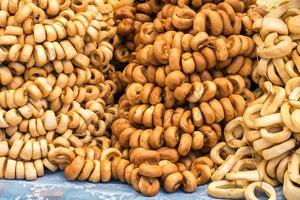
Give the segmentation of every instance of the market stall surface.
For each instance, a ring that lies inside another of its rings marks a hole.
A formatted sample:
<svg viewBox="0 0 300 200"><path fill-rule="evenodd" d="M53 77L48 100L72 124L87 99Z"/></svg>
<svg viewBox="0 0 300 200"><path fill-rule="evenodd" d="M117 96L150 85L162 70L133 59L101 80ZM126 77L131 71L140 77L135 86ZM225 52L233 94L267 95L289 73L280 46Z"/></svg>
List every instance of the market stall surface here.
<svg viewBox="0 0 300 200"><path fill-rule="evenodd" d="M145 197L133 190L131 186L127 184L123 184L119 182L101 183L96 183L73 181L72 182L68 181L64 178L63 172L58 172L56 173L48 173L44 176L34 181L12 180L0 180L0 200L9 199L22 200L24 199L50 200L73 199L71 200L82 199L119 200L139 200L144 199L151 200L156 199L165 200L169 199L176 200L203 200L214 199L207 195L207 185L198 187L196 192L188 194L181 191L174 193L167 193L162 190L154 197ZM278 200L284 199L281 194L282 194L281 188L277 188L277 194ZM266 197L261 199L267 199Z"/></svg>

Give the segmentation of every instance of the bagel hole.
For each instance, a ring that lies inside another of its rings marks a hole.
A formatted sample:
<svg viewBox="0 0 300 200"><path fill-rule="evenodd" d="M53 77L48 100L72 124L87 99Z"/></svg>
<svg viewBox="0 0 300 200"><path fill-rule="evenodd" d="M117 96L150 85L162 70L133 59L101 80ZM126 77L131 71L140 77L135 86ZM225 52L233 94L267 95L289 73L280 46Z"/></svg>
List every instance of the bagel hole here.
<svg viewBox="0 0 300 200"><path fill-rule="evenodd" d="M34 20L38 22L39 20L40 22L40 16L38 15L36 16L34 16Z"/></svg>
<svg viewBox="0 0 300 200"><path fill-rule="evenodd" d="M224 151L222 150L220 153L220 157L224 160L227 158L228 154Z"/></svg>
<svg viewBox="0 0 300 200"><path fill-rule="evenodd" d="M258 187L256 187L254 191L255 196L259 199L262 200L268 200L269 198L268 194L262 189Z"/></svg>
<svg viewBox="0 0 300 200"><path fill-rule="evenodd" d="M205 21L206 27L205 26L207 33L211 33L211 30L210 21L207 17Z"/></svg>
<svg viewBox="0 0 300 200"><path fill-rule="evenodd" d="M119 49L119 52L124 56L129 56L129 52L126 47Z"/></svg>
<svg viewBox="0 0 300 200"><path fill-rule="evenodd" d="M77 6L83 5L82 4L81 0L75 0L71 3L74 4Z"/></svg>
<svg viewBox="0 0 300 200"><path fill-rule="evenodd" d="M240 167L240 171L244 171L255 170L257 169L257 165L254 163L243 163Z"/></svg>
<svg viewBox="0 0 300 200"><path fill-rule="evenodd" d="M91 75L90 80L94 80L96 77L94 73L91 73Z"/></svg>
<svg viewBox="0 0 300 200"><path fill-rule="evenodd" d="M136 90L136 95L140 95L141 91L142 90Z"/></svg>
<svg viewBox="0 0 300 200"><path fill-rule="evenodd" d="M244 134L244 130L242 126L240 125L238 125L237 128L236 127L233 131L233 134L236 139L242 139L242 138Z"/></svg>
<svg viewBox="0 0 300 200"><path fill-rule="evenodd" d="M145 35L149 35L153 36L157 33L156 32L153 28L149 28L147 27L148 28L143 28L141 32L145 34Z"/></svg>
<svg viewBox="0 0 300 200"><path fill-rule="evenodd" d="M73 135L79 138L79 139L83 139L88 135L86 135L82 133L74 133Z"/></svg>
<svg viewBox="0 0 300 200"><path fill-rule="evenodd" d="M71 21L72 19L72 15L67 13L64 13L60 15L66 19L66 20Z"/></svg>
<svg viewBox="0 0 300 200"><path fill-rule="evenodd" d="M273 126L267 128L268 132L273 133L279 132L283 130L283 127L281 125L277 124Z"/></svg>
<svg viewBox="0 0 300 200"><path fill-rule="evenodd" d="M93 53L91 57L96 61L100 61L99 62L102 60L99 54L95 52L96 53Z"/></svg>
<svg viewBox="0 0 300 200"><path fill-rule="evenodd" d="M103 31L109 31L110 29L110 27L105 26L101 26L100 30Z"/></svg>
<svg viewBox="0 0 300 200"><path fill-rule="evenodd" d="M86 92L88 93L92 93L93 91L93 89L91 88L86 88Z"/></svg>

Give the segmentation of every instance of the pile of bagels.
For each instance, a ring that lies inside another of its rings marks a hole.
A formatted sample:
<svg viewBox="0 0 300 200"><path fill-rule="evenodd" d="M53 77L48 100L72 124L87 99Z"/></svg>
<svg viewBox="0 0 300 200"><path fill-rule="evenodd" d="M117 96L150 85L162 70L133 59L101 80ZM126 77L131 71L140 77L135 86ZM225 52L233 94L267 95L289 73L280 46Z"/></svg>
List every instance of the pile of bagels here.
<svg viewBox="0 0 300 200"><path fill-rule="evenodd" d="M300 192L300 0L287 0L270 8L255 0L73 0L1 0L0 8L0 179L17 179L34 180L49 172L63 171L66 179L97 183L115 180L131 185L134 190L146 196L154 196L163 188L168 194L181 190L188 193L195 192L200 185L208 184L207 191L210 196L219 198L256 200L257 189L273 200L283 195L287 200L297 200ZM282 184L283 194L276 193L275 187Z"/></svg>

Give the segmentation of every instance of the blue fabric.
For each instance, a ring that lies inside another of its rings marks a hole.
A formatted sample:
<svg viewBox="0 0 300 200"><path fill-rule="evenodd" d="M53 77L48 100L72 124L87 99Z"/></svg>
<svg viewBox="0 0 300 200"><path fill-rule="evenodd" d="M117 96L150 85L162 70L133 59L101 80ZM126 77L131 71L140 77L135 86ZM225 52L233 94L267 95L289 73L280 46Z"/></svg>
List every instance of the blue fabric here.
<svg viewBox="0 0 300 200"><path fill-rule="evenodd" d="M0 180L0 200L5 199L16 199L20 200L25 199L35 199L42 200L47 199L52 200L73 199L85 199L89 200L92 199L109 200L107 199L116 200L140 200L144 199L151 200L156 199L165 200L169 199L174 200L192 200L199 199L203 200L214 199L209 197L206 190L207 186L200 186L195 193L188 194L181 191L170 194L166 193L162 190L157 196L149 198L144 197L139 193L135 192L129 185L117 182L107 183L100 183L96 184L88 182L71 181L71 182L66 180L62 172L58 172L56 173L48 173L44 176L34 181L10 180ZM283 199L281 188L277 188L278 199Z"/></svg>

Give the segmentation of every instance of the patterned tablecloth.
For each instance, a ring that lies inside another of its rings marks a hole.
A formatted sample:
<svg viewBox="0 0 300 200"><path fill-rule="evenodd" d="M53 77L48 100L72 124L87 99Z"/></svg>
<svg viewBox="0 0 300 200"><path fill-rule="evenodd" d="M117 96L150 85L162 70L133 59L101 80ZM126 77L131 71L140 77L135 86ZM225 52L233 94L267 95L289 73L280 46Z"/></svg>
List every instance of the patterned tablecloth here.
<svg viewBox="0 0 300 200"><path fill-rule="evenodd" d="M34 181L0 180L0 200L5 199L14 199L18 200L25 199L51 200L72 199L72 200L79 199L91 200L89 199L117 200L121 199L128 200L138 200L145 199L149 200L158 199L165 200L169 199L176 200L192 200L199 199L204 200L213 199L207 195L206 186L200 186L195 193L188 194L181 191L175 192L177 193L168 194L162 191L156 197L148 198L144 197L139 193L135 192L129 185L116 182L103 184L105 183L94 184L87 182L71 181L73 182L67 181L64 177L62 172L48 174ZM278 199L282 199L282 192L279 187L277 190Z"/></svg>

